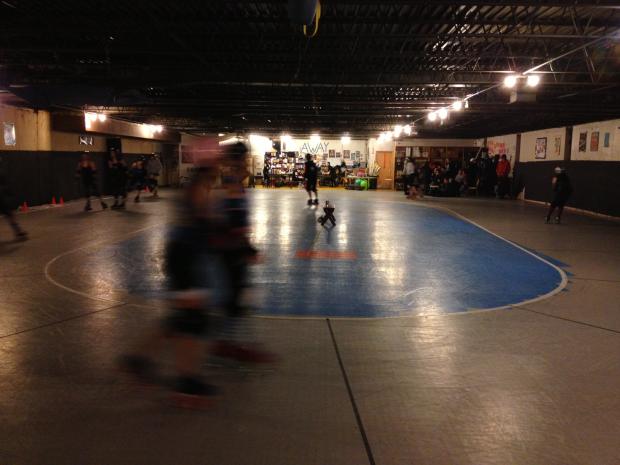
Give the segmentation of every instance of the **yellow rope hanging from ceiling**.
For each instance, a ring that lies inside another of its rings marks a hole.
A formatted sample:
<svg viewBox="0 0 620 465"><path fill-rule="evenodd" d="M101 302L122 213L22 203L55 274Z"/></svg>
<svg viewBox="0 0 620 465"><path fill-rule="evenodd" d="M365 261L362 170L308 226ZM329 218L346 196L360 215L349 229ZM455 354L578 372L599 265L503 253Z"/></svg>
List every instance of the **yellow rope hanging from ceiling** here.
<svg viewBox="0 0 620 465"><path fill-rule="evenodd" d="M303 27L303 32L306 37L311 38L315 36L317 34L321 15L321 5L320 0L318 0L315 14L314 19L314 26L313 30L309 35L308 32L307 27L305 24Z"/></svg>

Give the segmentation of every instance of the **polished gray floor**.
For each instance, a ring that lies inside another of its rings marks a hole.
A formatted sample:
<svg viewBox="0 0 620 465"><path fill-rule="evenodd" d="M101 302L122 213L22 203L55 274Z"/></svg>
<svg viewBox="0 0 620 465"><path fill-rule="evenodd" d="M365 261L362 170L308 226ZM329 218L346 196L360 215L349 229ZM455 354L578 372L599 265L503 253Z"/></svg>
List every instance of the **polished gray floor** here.
<svg viewBox="0 0 620 465"><path fill-rule="evenodd" d="M385 319L255 319L255 329L265 344L281 356L281 363L272 370L248 373L214 369L211 375L225 395L207 412L179 411L164 405L163 393L139 391L115 373L113 360L161 315L161 303L113 288L82 266L84 255L168 221L168 200L131 205L129 212L81 213L79 204L19 216L32 236L29 243L11 244L7 227L0 222L0 464L22 464L379 464L618 465L620 454L620 223L567 213L564 225L544 225L542 207L513 202L475 199L422 200L427 207L449 209L518 244L565 263L570 274L567 289L548 299L505 310ZM367 192L363 201L402 202L400 194Z"/></svg>

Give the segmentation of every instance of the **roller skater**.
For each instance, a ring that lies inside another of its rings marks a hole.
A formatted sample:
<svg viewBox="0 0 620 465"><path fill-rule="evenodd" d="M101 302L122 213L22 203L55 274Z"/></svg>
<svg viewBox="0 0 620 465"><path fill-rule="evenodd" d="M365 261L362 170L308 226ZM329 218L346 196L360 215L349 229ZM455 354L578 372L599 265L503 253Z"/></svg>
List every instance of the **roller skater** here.
<svg viewBox="0 0 620 465"><path fill-rule="evenodd" d="M326 201L323 208L324 214L325 215L320 216L317 221L322 225L323 225L323 227L328 220L332 223L332 227L336 225L336 220L334 215L335 207L328 201Z"/></svg>
<svg viewBox="0 0 620 465"><path fill-rule="evenodd" d="M194 408L201 408L207 405L209 397L217 393L217 389L203 381L201 374L203 357L206 350L206 334L209 327L209 317L207 313L207 292L199 269L206 252L203 244L209 241L213 221L214 201L210 193L215 179L215 170L211 168L200 168L186 193L177 224L173 227L167 241L165 253L165 270L171 295L169 312L155 332L146 338L137 350L121 359L119 368L132 375L141 383L163 385L172 389L172 400L175 406ZM157 374L156 358L167 343L172 343L175 356L175 373L171 379L166 380Z"/></svg>
<svg viewBox="0 0 620 465"><path fill-rule="evenodd" d="M305 184L306 190L308 194L308 205L319 205L317 188L318 172L318 168L312 159L311 154L306 154L306 158L304 174ZM313 201L312 197L312 193L314 193L315 199Z"/></svg>
<svg viewBox="0 0 620 465"><path fill-rule="evenodd" d="M110 175L110 179L112 187L114 199L114 203L111 208L114 209L124 209L127 195L127 166L121 154L114 149L111 149L110 156L108 163Z"/></svg>
<svg viewBox="0 0 620 465"><path fill-rule="evenodd" d="M551 217L557 207L557 215L555 218L555 223L560 224L563 211L565 205L568 201L573 191L573 189L569 178L564 169L560 167L556 167L554 170L555 175L552 180L552 183L554 195L545 220L546 223L550 223Z"/></svg>
<svg viewBox="0 0 620 465"><path fill-rule="evenodd" d="M14 233L16 241L24 241L28 239L28 235L20 226L16 220L9 200L10 194L4 174L0 170L0 216L5 216Z"/></svg>
<svg viewBox="0 0 620 465"><path fill-rule="evenodd" d="M81 181L86 199L86 203L84 209L86 211L92 211L90 196L94 195L99 198L103 210L108 209L108 206L101 196L97 183L96 176L96 165L90 158L89 154L84 152L76 169L76 177L82 180Z"/></svg>
<svg viewBox="0 0 620 465"><path fill-rule="evenodd" d="M223 209L219 215L221 222L213 236L211 255L216 257L221 270L220 276L224 279L223 289L224 293L223 306L225 313L225 321L219 338L211 351L211 355L236 361L240 363L259 364L275 362L274 355L261 348L250 336L250 309L245 303L249 286L248 273L248 266L258 260L258 251L251 246L248 236L249 230L248 205L242 182L248 174L246 168L247 147L240 142L229 147L224 159L221 194Z"/></svg>

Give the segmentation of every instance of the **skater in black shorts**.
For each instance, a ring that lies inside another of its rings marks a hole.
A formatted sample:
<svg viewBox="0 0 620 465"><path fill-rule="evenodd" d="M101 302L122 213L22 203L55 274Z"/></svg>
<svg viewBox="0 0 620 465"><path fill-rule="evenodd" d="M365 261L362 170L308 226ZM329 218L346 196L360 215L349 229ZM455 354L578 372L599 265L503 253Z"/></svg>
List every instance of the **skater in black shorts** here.
<svg viewBox="0 0 620 465"><path fill-rule="evenodd" d="M15 216L11 207L10 194L6 179L6 178L0 170L0 216L5 216L14 233L16 240L27 240L27 234L16 221Z"/></svg>
<svg viewBox="0 0 620 465"><path fill-rule="evenodd" d="M155 333L148 336L136 351L123 357L120 362L121 369L133 375L142 382L157 383L159 378L155 372L157 359L166 342L172 342L175 355L175 375L171 383L173 391L179 400L198 401L202 398L216 393L216 388L202 381L201 368L206 348L206 336L209 325L206 286L201 271L206 253L205 243L208 244L213 221L214 202L210 193L215 182L215 168L199 168L191 183L180 206L178 220L169 233L165 249L165 270L170 296L170 310Z"/></svg>
<svg viewBox="0 0 620 465"><path fill-rule="evenodd" d="M110 156L108 163L110 176L110 180L114 198L114 203L111 208L114 209L124 209L127 195L127 171L128 169L126 164L120 153L114 149L111 149Z"/></svg>
<svg viewBox="0 0 620 465"><path fill-rule="evenodd" d="M549 223L552 215L557 207L557 215L555 219L556 224L560 224L563 211L565 205L568 201L573 191L573 189L569 178L563 168L559 167L554 168L555 175L552 180L553 191L554 193L552 201L546 217L546 223Z"/></svg>
<svg viewBox="0 0 620 465"><path fill-rule="evenodd" d="M108 206L104 201L101 196L97 183L96 176L96 166L87 153L84 153L76 169L76 175L81 181L86 199L86 203L84 209L86 211L92 210L90 197L93 195L99 198L102 209L107 210Z"/></svg>
<svg viewBox="0 0 620 465"><path fill-rule="evenodd" d="M312 159L311 154L306 154L306 158L304 174L305 184L306 190L308 194L308 205L318 205L319 201L318 200L317 184L318 178L318 168ZM314 193L315 199L313 201L312 197L312 193Z"/></svg>

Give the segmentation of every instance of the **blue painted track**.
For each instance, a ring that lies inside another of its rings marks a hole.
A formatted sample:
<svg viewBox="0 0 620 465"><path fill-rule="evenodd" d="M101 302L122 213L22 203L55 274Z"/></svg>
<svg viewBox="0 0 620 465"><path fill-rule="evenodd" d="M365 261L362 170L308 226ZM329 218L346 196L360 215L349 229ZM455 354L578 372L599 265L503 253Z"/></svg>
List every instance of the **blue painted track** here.
<svg viewBox="0 0 620 465"><path fill-rule="evenodd" d="M253 266L251 275L255 292L252 300L258 314L278 315L352 317L378 317L457 312L511 305L549 293L560 285L562 278L558 270L530 254L466 221L439 210L408 203L375 201L371 192L330 191L325 196L336 203L337 226L330 231L317 224L317 208L306 207L304 192L259 190L251 193L254 243L265 255L264 263ZM115 273L108 274L114 285L135 293L151 294L160 292L164 281L161 271L161 253L165 231L161 228L99 250L93 258L115 263ZM297 251L352 252L358 257L354 260L297 259Z"/></svg>

